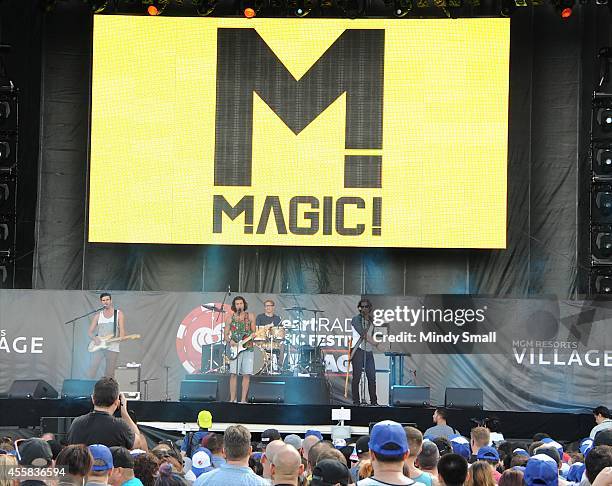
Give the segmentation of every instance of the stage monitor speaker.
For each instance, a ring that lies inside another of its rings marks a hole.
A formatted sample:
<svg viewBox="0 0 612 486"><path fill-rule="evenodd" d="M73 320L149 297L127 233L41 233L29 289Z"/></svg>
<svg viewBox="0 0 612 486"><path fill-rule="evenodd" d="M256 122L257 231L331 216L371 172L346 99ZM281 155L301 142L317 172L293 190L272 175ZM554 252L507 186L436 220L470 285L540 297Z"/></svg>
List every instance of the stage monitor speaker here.
<svg viewBox="0 0 612 486"><path fill-rule="evenodd" d="M265 381L257 382L251 381L248 393L248 397L247 399L249 403L284 403L285 399L285 381Z"/></svg>
<svg viewBox="0 0 612 486"><path fill-rule="evenodd" d="M426 407L430 405L430 387L422 386L411 386L393 385L391 389L391 405L397 407Z"/></svg>
<svg viewBox="0 0 612 486"><path fill-rule="evenodd" d="M470 409L483 409L483 390L479 388L446 388L445 395L445 407L449 408Z"/></svg>
<svg viewBox="0 0 612 486"><path fill-rule="evenodd" d="M180 401L217 401L218 389L218 380L182 380L180 388Z"/></svg>
<svg viewBox="0 0 612 486"><path fill-rule="evenodd" d="M65 437L66 436L75 417L41 417L40 423L41 429L41 434L48 433L52 433L61 437Z"/></svg>
<svg viewBox="0 0 612 486"><path fill-rule="evenodd" d="M58 398L58 393L54 388L44 380L15 380L10 387L8 395L9 398L30 398L34 399L47 398Z"/></svg>
<svg viewBox="0 0 612 486"><path fill-rule="evenodd" d="M63 381L62 390L62 398L68 398L72 399L81 398L90 398L93 393L96 380L87 380L71 379L67 379Z"/></svg>

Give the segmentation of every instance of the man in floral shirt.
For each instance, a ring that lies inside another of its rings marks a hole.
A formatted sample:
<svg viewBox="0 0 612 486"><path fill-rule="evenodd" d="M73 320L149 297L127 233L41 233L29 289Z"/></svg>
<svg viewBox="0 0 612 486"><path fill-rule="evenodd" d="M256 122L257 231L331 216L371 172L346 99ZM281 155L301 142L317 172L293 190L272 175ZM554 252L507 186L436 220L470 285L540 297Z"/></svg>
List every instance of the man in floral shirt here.
<svg viewBox="0 0 612 486"><path fill-rule="evenodd" d="M242 374L241 397L241 403L246 403L250 380L253 370L254 355L253 350L253 339L247 341L242 348L238 347L238 343L251 336L256 331L256 320L254 314L247 311L248 305L243 296L238 296L233 299L231 307L233 313L225 317L225 333L226 343L239 351L237 358L230 361L230 401L236 402L237 392L237 375Z"/></svg>

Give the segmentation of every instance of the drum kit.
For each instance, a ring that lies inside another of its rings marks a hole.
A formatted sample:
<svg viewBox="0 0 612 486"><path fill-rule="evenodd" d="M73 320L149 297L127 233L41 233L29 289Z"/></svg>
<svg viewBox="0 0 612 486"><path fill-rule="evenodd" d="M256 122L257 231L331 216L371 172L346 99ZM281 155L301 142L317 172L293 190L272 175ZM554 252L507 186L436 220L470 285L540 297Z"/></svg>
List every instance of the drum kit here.
<svg viewBox="0 0 612 486"><path fill-rule="evenodd" d="M258 375L279 375L284 374L301 375L305 374L312 375L322 374L325 370L324 359L320 346L309 346L301 342L301 324L304 311L314 312L316 322L317 315L321 310L295 306L284 310L298 314L298 318L290 324L271 326L262 333L258 333L253 340L254 363L253 374ZM229 362L225 348L229 346L222 340L218 342L202 346L202 373L223 373L229 371ZM225 313L224 309L207 304L202 306L216 313ZM316 330L314 342L317 342Z"/></svg>

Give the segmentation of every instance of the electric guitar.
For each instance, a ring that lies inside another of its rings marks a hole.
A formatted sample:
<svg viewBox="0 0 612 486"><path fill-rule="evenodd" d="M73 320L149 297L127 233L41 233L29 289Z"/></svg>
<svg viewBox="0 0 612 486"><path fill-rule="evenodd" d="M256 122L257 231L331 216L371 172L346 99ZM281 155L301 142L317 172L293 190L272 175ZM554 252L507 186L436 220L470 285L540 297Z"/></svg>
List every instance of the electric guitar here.
<svg viewBox="0 0 612 486"><path fill-rule="evenodd" d="M98 344L92 340L88 347L88 352L95 352L101 350L105 350L109 348L112 343L121 341L126 340L140 339L141 336L138 334L134 334L128 335L121 337L115 337L111 334L106 336L97 336L102 341Z"/></svg>
<svg viewBox="0 0 612 486"><path fill-rule="evenodd" d="M269 324L259 328L250 335L238 342L236 346L231 346L229 342L226 345L225 353L226 357L230 362L236 360L241 353L247 350L245 346L247 343L256 337L259 337L266 332L270 328L275 324Z"/></svg>

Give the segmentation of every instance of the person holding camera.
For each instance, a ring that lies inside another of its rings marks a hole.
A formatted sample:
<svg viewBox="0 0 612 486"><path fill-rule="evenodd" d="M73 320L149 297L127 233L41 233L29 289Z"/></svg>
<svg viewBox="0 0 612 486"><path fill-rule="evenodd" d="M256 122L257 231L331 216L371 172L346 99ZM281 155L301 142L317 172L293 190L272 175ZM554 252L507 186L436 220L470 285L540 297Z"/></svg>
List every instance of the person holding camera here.
<svg viewBox="0 0 612 486"><path fill-rule="evenodd" d="M138 428L129 415L127 408L127 401L123 395L119 393L119 387L114 378L104 377L95 384L92 400L94 408L92 412L76 418L72 423L67 436L68 444L83 444L87 445L102 444L108 447L118 446L132 449L140 434ZM121 418L112 416L120 408Z"/></svg>

